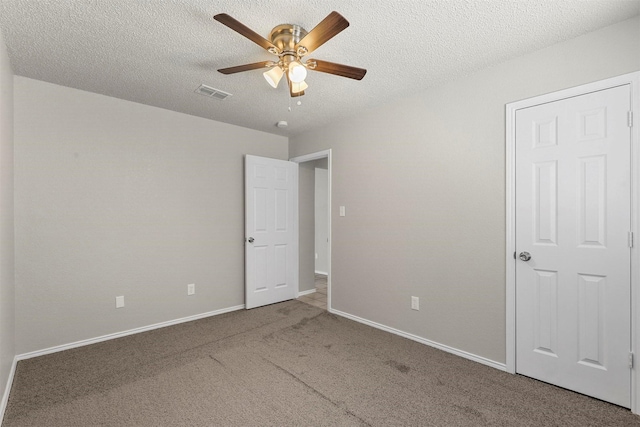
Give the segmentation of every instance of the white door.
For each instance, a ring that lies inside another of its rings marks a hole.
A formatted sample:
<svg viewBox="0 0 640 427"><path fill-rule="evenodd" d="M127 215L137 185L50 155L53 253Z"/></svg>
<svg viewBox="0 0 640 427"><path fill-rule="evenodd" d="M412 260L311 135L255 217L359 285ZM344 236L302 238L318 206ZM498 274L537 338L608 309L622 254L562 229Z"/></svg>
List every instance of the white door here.
<svg viewBox="0 0 640 427"><path fill-rule="evenodd" d="M627 112L631 109L629 84L518 110L516 114L516 335L516 372L626 407L630 406L631 371L629 365L630 343L630 257L629 232L631 224L630 184L631 130L627 122Z"/></svg>
<svg viewBox="0 0 640 427"><path fill-rule="evenodd" d="M245 304L247 309L297 298L298 263L297 215L298 211L298 163L247 155L245 159Z"/></svg>

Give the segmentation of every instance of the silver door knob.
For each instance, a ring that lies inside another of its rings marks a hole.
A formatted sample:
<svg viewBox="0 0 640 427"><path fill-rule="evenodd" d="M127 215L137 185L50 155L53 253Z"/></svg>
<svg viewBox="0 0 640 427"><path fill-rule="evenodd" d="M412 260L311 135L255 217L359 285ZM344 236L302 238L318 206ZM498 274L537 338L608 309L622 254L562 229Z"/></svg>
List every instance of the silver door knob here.
<svg viewBox="0 0 640 427"><path fill-rule="evenodd" d="M249 243L253 243L254 242L254 238L253 237L249 237L248 240Z"/></svg>
<svg viewBox="0 0 640 427"><path fill-rule="evenodd" d="M519 255L519 259L523 261L528 261L532 258L531 257L530 253L526 252L521 252Z"/></svg>

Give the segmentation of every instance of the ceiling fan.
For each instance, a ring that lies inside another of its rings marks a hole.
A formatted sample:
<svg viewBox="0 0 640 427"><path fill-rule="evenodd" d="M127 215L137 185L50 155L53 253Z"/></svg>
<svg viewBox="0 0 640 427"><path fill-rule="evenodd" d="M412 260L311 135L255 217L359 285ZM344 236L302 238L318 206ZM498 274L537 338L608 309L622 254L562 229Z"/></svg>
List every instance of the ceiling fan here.
<svg viewBox="0 0 640 427"><path fill-rule="evenodd" d="M291 97L303 96L308 86L305 81L308 69L354 79L360 80L367 74L365 69L314 59L309 59L303 62L302 58L315 50L349 26L349 22L337 12L333 11L313 29L309 32L297 25L291 24L282 24L273 28L267 40L229 15L224 13L215 15L214 19L249 39L278 57L278 61L264 61L221 69L217 70L225 75L257 69L270 68L263 75L269 84L276 89L284 74L288 83Z"/></svg>

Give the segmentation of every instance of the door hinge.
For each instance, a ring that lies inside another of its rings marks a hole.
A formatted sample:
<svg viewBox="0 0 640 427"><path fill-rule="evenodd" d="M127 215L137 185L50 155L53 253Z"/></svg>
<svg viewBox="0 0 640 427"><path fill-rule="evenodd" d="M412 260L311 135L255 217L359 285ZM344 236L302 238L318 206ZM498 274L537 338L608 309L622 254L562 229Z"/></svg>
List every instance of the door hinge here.
<svg viewBox="0 0 640 427"><path fill-rule="evenodd" d="M633 369L634 365L634 357L633 353L630 352L628 356L628 363L629 369Z"/></svg>
<svg viewBox="0 0 640 427"><path fill-rule="evenodd" d="M629 231L628 234L628 242L629 248L633 248L634 246L634 233L631 231Z"/></svg>
<svg viewBox="0 0 640 427"><path fill-rule="evenodd" d="M628 111L628 127L633 127L633 111Z"/></svg>

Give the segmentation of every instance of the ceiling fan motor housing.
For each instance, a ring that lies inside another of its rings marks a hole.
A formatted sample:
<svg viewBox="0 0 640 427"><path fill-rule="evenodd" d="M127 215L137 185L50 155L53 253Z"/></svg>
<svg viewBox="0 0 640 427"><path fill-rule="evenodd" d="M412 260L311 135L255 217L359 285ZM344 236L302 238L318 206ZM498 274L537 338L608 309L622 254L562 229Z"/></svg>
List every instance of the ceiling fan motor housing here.
<svg viewBox="0 0 640 427"><path fill-rule="evenodd" d="M306 36L308 32L300 26L293 24L282 24L273 28L269 36L270 41L276 46L280 53L279 55L282 61L282 66L287 67L290 62L301 59L295 48L296 44Z"/></svg>
<svg viewBox="0 0 640 427"><path fill-rule="evenodd" d="M306 36L308 32L300 26L293 24L282 24L273 28L269 36L270 41L282 52L291 52L295 55L295 46L300 40Z"/></svg>

